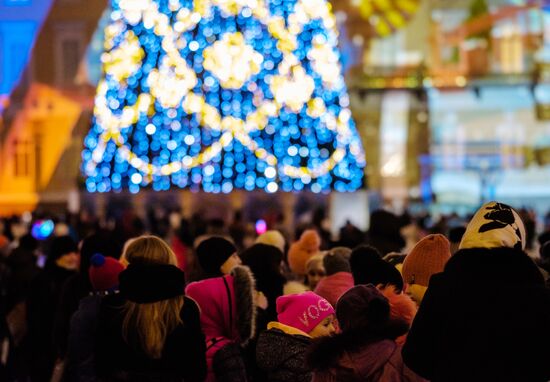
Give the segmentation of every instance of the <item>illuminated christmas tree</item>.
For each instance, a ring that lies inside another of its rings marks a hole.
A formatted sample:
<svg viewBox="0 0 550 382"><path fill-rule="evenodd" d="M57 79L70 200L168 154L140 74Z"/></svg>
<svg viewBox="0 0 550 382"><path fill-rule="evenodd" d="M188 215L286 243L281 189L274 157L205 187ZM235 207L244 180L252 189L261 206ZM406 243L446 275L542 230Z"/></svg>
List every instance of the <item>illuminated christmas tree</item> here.
<svg viewBox="0 0 550 382"><path fill-rule="evenodd" d="M105 33L104 52L102 56L103 74L98 86L95 102L93 126L85 139L82 166L88 190L102 192L127 188L133 193L149 185L155 190L168 190L172 185L211 192L229 192L235 188L250 190L262 189L268 192L309 189L314 192L330 190L351 191L363 185L364 154L349 108L349 101L339 61L334 17L326 0L112 0L112 11Z"/></svg>

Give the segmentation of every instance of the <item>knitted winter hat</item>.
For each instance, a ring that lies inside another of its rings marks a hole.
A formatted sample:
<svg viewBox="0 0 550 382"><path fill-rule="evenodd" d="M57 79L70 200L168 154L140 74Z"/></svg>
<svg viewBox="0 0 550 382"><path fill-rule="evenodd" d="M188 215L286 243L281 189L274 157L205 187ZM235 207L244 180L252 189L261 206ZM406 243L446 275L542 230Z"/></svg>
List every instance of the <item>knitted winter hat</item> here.
<svg viewBox="0 0 550 382"><path fill-rule="evenodd" d="M396 268L382 259L380 253L373 247L364 245L356 248L352 252L350 259L350 264L356 285L363 284L372 284L376 285L381 284L385 285L390 284L395 286L398 292L403 291L403 278Z"/></svg>
<svg viewBox="0 0 550 382"><path fill-rule="evenodd" d="M131 264L119 275L120 285L120 291L121 295L130 301L136 303L152 303L170 299L184 294L185 282L185 278L184 274L180 269L173 265L161 264Z"/></svg>
<svg viewBox="0 0 550 382"><path fill-rule="evenodd" d="M526 233L524 225L520 217L516 211L507 205L493 201L485 204L478 210L468 225L460 244L460 249L477 248L492 248L505 247L521 249L525 249L526 243Z"/></svg>
<svg viewBox="0 0 550 382"><path fill-rule="evenodd" d="M336 314L340 327L343 331L354 329L362 329L370 327L377 327L384 326L390 319L390 306L388 301L376 287L371 284L367 285L357 285L349 290L340 297L337 304Z"/></svg>
<svg viewBox="0 0 550 382"><path fill-rule="evenodd" d="M202 269L209 274L217 275L221 275L220 267L237 251L234 245L226 239L218 236L214 236L206 239L201 242L196 249L197 258Z"/></svg>
<svg viewBox="0 0 550 382"><path fill-rule="evenodd" d="M306 333L310 333L317 325L327 317L336 312L327 300L312 292L308 291L303 293L283 296L277 298L276 302L278 318L279 323L296 328Z"/></svg>
<svg viewBox="0 0 550 382"><path fill-rule="evenodd" d="M92 286L95 291L109 291L118 288L119 282L119 275L124 269L123 265L118 261L111 257L105 257L100 254L96 254L91 257L90 261L91 265L88 271L89 276Z"/></svg>
<svg viewBox="0 0 550 382"><path fill-rule="evenodd" d="M319 252L321 240L316 230L305 230L299 240L290 246L288 254L288 260L291 271L297 275L302 276L306 274L306 263L310 257Z"/></svg>
<svg viewBox="0 0 550 382"><path fill-rule="evenodd" d="M271 245L279 249L283 254L285 251L285 246L286 242L284 237L279 231L275 230L268 230L257 238L254 243Z"/></svg>
<svg viewBox="0 0 550 382"><path fill-rule="evenodd" d="M406 258L403 264L402 275L405 282L409 284L417 284L427 286L431 276L436 273L442 272L446 263L449 259L451 255L450 250L450 243L445 236L438 234L433 234L425 237L417 243Z"/></svg>
<svg viewBox="0 0 550 382"><path fill-rule="evenodd" d="M329 276L339 272L346 272L351 273L351 268L348 260L340 254L333 254L330 252L324 256L323 260L323 264L325 269L326 275Z"/></svg>

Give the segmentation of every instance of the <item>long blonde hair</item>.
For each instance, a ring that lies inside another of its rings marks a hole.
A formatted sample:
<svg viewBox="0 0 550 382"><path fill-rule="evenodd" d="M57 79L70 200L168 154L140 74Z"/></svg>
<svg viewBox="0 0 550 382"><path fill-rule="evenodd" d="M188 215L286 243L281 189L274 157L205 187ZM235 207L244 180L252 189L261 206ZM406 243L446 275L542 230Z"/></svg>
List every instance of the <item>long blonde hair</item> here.
<svg viewBox="0 0 550 382"><path fill-rule="evenodd" d="M136 334L142 349L147 355L154 359L160 359L167 336L182 322L180 314L184 299L183 295L157 302L140 304L128 301L124 305L124 316L122 326L123 337L128 344L129 334ZM125 248L123 258L130 264L152 265L161 264L177 265L176 256L167 244L159 238L154 236L141 236L131 241Z"/></svg>

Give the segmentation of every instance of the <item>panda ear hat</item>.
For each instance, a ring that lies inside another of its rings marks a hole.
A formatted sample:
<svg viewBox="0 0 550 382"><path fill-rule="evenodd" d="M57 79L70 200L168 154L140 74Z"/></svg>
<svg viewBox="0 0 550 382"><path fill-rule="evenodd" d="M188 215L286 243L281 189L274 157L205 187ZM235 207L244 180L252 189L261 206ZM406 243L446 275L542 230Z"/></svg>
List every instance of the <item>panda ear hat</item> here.
<svg viewBox="0 0 550 382"><path fill-rule="evenodd" d="M526 245L526 233L524 224L519 215L514 209L507 205L502 203L492 201L483 205L475 214L467 227L460 244L460 249L477 248L496 248L503 247L514 248L524 250Z"/></svg>

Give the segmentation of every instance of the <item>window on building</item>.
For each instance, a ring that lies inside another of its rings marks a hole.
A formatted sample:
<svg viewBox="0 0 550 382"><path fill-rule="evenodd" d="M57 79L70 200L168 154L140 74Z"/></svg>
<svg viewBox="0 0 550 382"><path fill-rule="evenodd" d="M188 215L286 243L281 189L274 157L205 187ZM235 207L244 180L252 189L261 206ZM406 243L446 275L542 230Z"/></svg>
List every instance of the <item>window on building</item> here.
<svg viewBox="0 0 550 382"><path fill-rule="evenodd" d="M57 26L55 47L56 57L55 63L56 81L59 86L64 86L73 84L78 71L81 58L84 51L84 37L83 35L84 25L80 23L64 23Z"/></svg>
<svg viewBox="0 0 550 382"><path fill-rule="evenodd" d="M27 177L30 175L30 171L32 154L32 144L27 140L19 140L14 143L15 148L14 167L14 177Z"/></svg>
<svg viewBox="0 0 550 382"><path fill-rule="evenodd" d="M77 40L64 40L61 45L63 61L63 83L71 83L74 79L77 73L79 64L80 56L80 42Z"/></svg>

